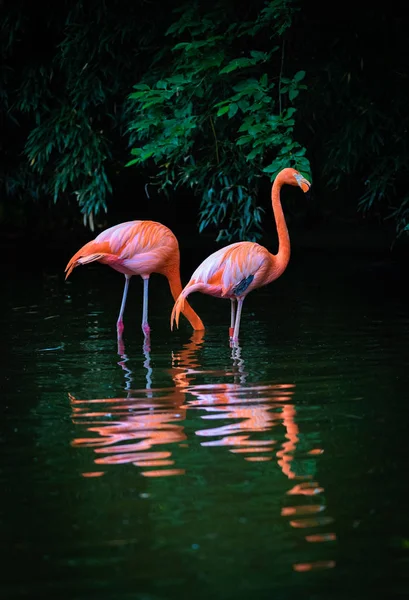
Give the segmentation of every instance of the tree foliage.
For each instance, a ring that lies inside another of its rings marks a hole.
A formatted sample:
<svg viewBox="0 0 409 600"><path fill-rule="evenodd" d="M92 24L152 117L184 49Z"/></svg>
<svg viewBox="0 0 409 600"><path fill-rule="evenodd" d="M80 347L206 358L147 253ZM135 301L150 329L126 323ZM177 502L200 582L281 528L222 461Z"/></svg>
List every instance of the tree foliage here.
<svg viewBox="0 0 409 600"><path fill-rule="evenodd" d="M225 2L206 8L194 2L185 3L177 12L178 17L167 30L168 47L153 58L152 66L134 87L136 91L130 95L131 105L130 127L133 159L127 164L140 166L152 162L156 169L153 180L162 190L175 189L185 185L200 196L199 231L211 225L219 229L218 239L256 239L259 235L262 209L258 204L257 192L260 178L273 177L285 166L294 166L309 175L309 163L305 155L307 150L297 142L294 131L296 108L293 104L300 91L306 87L302 82L305 72L301 70L288 77L283 68L283 44L295 7L291 1L274 0L265 4L262 10L241 15L233 14L237 7L232 5L230 13Z"/></svg>
<svg viewBox="0 0 409 600"><path fill-rule="evenodd" d="M408 156L406 99L409 92L405 23L391 6L367 13L357 7L344 7L342 14L292 0L218 0L214 2L174 0L160 4L143 0L63 0L57 3L2 0L1 7L0 115L2 130L0 138L0 219L3 207L16 218L23 217L30 202L48 206L55 201L78 205L88 225L106 208L116 178L126 171L146 179L168 194L184 188L199 196L199 229L217 229L219 239L256 239L260 233L263 206L259 199L259 186L284 166L294 166L309 176L311 162L315 187L321 194L321 204L341 213L347 206L395 223L398 235L409 230Z"/></svg>
<svg viewBox="0 0 409 600"><path fill-rule="evenodd" d="M5 59L1 73L3 91L1 98L7 142L2 149L4 156L1 180L7 193L21 198L31 195L34 200L40 197L52 198L54 202L65 197L72 197L76 199L83 214L92 227L93 215L107 208L107 196L112 190L112 173L121 168L126 159L127 150L124 135L126 129L124 105L129 89L129 77L144 69L142 57L157 49L152 43L154 36L159 34L162 21L148 12L143 2L128 3L122 0L103 2L96 0L64 1L60 3L7 3L6 17L1 24L1 40L2 52Z"/></svg>

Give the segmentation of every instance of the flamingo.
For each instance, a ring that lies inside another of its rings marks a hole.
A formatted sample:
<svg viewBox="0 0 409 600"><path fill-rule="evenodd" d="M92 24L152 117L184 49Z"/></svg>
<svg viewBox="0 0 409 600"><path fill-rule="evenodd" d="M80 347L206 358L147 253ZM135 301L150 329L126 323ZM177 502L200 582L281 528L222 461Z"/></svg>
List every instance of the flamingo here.
<svg viewBox="0 0 409 600"><path fill-rule="evenodd" d="M150 327L148 323L148 286L151 273L160 273L167 277L174 300L178 298L182 290L180 275L180 258L178 241L170 229L158 222L136 220L122 223L104 230L93 240L84 245L69 261L65 270L67 279L75 267L93 262L100 262L109 266L125 275L125 282L121 306L117 322L117 332L120 337L124 329L123 317L131 275L140 275L143 280L143 306L142 329L147 339L150 334ZM204 330L202 321L189 304L185 304L182 312L189 321L194 330Z"/></svg>
<svg viewBox="0 0 409 600"><path fill-rule="evenodd" d="M290 256L290 240L280 200L280 193L282 186L286 184L300 187L305 194L312 184L293 168L286 168L279 172L272 186L272 206L278 234L279 247L276 255L271 254L265 247L253 242L245 241L232 244L218 250L205 259L195 271L176 301L171 314L171 330L175 322L178 328L180 312L183 312L186 298L190 294L197 291L220 298L227 298L231 300L231 320L229 333L233 343L238 343L241 315L243 303L246 295L254 289L266 285L275 280L284 272L288 264Z"/></svg>

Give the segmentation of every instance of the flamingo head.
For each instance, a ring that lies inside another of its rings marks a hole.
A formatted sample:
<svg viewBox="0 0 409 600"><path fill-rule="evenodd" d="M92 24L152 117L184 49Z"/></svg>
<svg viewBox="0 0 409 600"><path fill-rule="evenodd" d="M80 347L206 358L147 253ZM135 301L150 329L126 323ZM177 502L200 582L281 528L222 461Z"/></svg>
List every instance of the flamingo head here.
<svg viewBox="0 0 409 600"><path fill-rule="evenodd" d="M293 175L296 181L296 183L302 190L305 193L309 192L311 185L309 181L305 178L298 172L295 169Z"/></svg>
<svg viewBox="0 0 409 600"><path fill-rule="evenodd" d="M305 194L308 192L312 184L300 173L296 170L292 168L285 168L279 172L276 178L277 184L286 184L294 186L299 186Z"/></svg>

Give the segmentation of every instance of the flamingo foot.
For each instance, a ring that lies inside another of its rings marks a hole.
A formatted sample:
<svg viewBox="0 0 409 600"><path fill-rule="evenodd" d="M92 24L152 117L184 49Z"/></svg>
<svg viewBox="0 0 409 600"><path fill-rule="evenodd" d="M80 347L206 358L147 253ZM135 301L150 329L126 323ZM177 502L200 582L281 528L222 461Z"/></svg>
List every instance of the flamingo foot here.
<svg viewBox="0 0 409 600"><path fill-rule="evenodd" d="M122 335L123 334L118 331L117 338L117 354L121 356L125 354L125 346L123 340Z"/></svg>
<svg viewBox="0 0 409 600"><path fill-rule="evenodd" d="M117 324L117 332L118 336L121 336L124 330L124 324L122 319L118 319Z"/></svg>

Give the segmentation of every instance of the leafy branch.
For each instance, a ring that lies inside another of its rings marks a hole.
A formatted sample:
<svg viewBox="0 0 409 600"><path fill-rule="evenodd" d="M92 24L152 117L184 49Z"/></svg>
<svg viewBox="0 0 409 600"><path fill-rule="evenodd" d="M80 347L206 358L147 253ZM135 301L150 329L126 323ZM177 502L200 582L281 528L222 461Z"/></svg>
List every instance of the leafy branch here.
<svg viewBox="0 0 409 600"><path fill-rule="evenodd" d="M133 87L135 91L130 95L130 137L132 158L127 166L153 166L155 184L166 192L184 186L201 195L199 218L199 232L210 226L217 228L219 240L260 238L262 207L257 204L259 180L267 174L272 179L284 166L294 166L309 175L309 166L305 150L294 138L296 108L293 103L301 90L307 88L302 82L306 73L300 70L291 77L283 77L277 55L281 40L291 23L293 3L275 0L268 3L255 20L234 21L221 4L205 12L190 3L177 12L179 17L166 32L173 42L161 61L154 59L155 68ZM247 45L254 42L253 35L262 31L269 32L264 48L252 48L245 54L237 55L236 40L248 37ZM278 79L281 83L278 106L274 95Z"/></svg>

